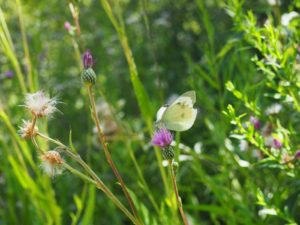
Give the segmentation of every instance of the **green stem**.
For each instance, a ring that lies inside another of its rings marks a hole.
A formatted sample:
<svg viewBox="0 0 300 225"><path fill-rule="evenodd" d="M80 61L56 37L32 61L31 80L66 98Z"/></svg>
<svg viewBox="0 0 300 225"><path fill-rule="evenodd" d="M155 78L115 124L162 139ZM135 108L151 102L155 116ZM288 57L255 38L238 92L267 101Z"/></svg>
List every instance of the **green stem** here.
<svg viewBox="0 0 300 225"><path fill-rule="evenodd" d="M172 182L175 195L176 196L177 206L180 212L180 214L182 218L184 225L188 225L188 221L183 209L181 199L179 195L179 194L176 181L176 177L172 164L172 160L169 160L169 167L171 175Z"/></svg>
<svg viewBox="0 0 300 225"><path fill-rule="evenodd" d="M4 15L1 8L0 9L0 45L4 53L11 62L13 66L16 73L20 88L23 94L27 94L27 90L24 79L19 62L16 55L9 30L8 30Z"/></svg>
<svg viewBox="0 0 300 225"><path fill-rule="evenodd" d="M86 172L91 176L96 184L97 188L98 188L104 192L110 200L112 200L115 205L136 225L141 225L140 221L137 220L126 208L118 199L109 189L96 174L81 158L79 154L74 154L71 149L59 141L51 138L43 134L38 132L37 135L61 147L60 149L71 158L81 165Z"/></svg>
<svg viewBox="0 0 300 225"><path fill-rule="evenodd" d="M97 185L97 182L92 179L79 171L76 169L67 164L68 163L63 162L63 166L72 173L76 175L84 180L86 180L86 181L95 185Z"/></svg>
<svg viewBox="0 0 300 225"><path fill-rule="evenodd" d="M19 18L19 23L21 32L22 42L23 47L27 70L28 72L28 82L30 90L30 91L34 92L35 90L34 80L33 75L32 65L31 63L29 50L28 43L26 35L24 23L23 22L24 20L22 12L22 8L20 0L16 0L17 10Z"/></svg>
<svg viewBox="0 0 300 225"><path fill-rule="evenodd" d="M135 156L130 145L131 144L127 142L127 148L130 156L137 171L143 185L147 195L149 198L149 199L157 213L158 214L160 214L159 208L155 200L152 195L148 185L139 166Z"/></svg>
<svg viewBox="0 0 300 225"><path fill-rule="evenodd" d="M151 109L149 98L145 89L138 75L138 71L129 45L124 23L120 18L118 22L118 20L114 14L110 5L109 1L105 0L100 0L104 10L109 18L114 27L118 34L120 42L128 64L130 73L131 82L133 86L134 90L139 106L142 115L146 123L149 134L150 136L153 133ZM163 182L165 190L168 196L170 195L169 188L167 180L166 172L162 165L162 159L159 148L155 148L155 154L160 172Z"/></svg>
<svg viewBox="0 0 300 225"><path fill-rule="evenodd" d="M108 149L106 140L104 135L100 126L100 122L96 111L95 100L92 93L92 87L90 84L87 88L91 106L92 106L92 113L97 130L98 136L98 138L103 147L106 159L116 177L119 182L128 202L133 213L136 218L140 221L141 221L138 215L132 199L121 176L116 167L113 161L110 153Z"/></svg>

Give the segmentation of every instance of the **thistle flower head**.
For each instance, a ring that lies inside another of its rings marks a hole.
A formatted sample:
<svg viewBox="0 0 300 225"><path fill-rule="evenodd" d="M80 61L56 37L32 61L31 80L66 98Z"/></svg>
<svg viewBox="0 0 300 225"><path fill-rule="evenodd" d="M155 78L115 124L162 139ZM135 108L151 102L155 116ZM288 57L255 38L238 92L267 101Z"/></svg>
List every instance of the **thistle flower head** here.
<svg viewBox="0 0 300 225"><path fill-rule="evenodd" d="M152 139L152 144L155 146L157 146L164 149L170 146L173 140L173 137L170 131L165 128L162 128L160 129L154 133L154 135Z"/></svg>
<svg viewBox="0 0 300 225"><path fill-rule="evenodd" d="M71 25L67 20L64 24L64 28L69 32L71 29Z"/></svg>
<svg viewBox="0 0 300 225"><path fill-rule="evenodd" d="M277 149L280 149L282 146L282 142L279 140L275 138L273 140L273 147Z"/></svg>
<svg viewBox="0 0 300 225"><path fill-rule="evenodd" d="M27 120L23 120L23 122L22 126L19 127L19 133L21 137L25 139L29 139L36 135L36 134L38 130L37 126L33 127L33 123L32 122Z"/></svg>
<svg viewBox="0 0 300 225"><path fill-rule="evenodd" d="M254 127L257 131L260 127L260 122L258 118L251 116L250 119L250 123L253 124Z"/></svg>
<svg viewBox="0 0 300 225"><path fill-rule="evenodd" d="M13 78L14 74L13 71L8 70L8 71L5 72L5 77L10 79Z"/></svg>
<svg viewBox="0 0 300 225"><path fill-rule="evenodd" d="M294 155L295 160L296 159L300 159L300 150L297 150L295 154Z"/></svg>
<svg viewBox="0 0 300 225"><path fill-rule="evenodd" d="M87 69L92 67L94 62L93 59L91 52L88 50L84 53L83 58L83 64L85 69Z"/></svg>
<svg viewBox="0 0 300 225"><path fill-rule="evenodd" d="M59 152L53 150L45 153L40 157L42 162L41 165L41 167L46 174L52 177L53 177L62 173L63 169L63 166L62 168L63 162L64 162L59 153Z"/></svg>
<svg viewBox="0 0 300 225"><path fill-rule="evenodd" d="M25 101L25 106L34 116L39 117L49 116L50 115L57 110L56 107L57 101L55 98L51 98L47 97L43 91L38 91L38 92L30 94L26 94Z"/></svg>

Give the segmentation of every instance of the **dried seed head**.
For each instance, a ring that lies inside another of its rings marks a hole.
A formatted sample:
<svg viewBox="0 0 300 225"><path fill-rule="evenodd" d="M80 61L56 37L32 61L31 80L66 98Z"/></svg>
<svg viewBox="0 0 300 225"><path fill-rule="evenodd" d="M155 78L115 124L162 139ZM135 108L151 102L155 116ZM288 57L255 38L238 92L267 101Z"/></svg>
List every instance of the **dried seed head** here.
<svg viewBox="0 0 300 225"><path fill-rule="evenodd" d="M59 152L52 150L54 151L49 151L45 153L40 157L42 161L41 166L44 172L48 175L52 177L53 177L62 173L63 169L63 162L64 162L59 153Z"/></svg>
<svg viewBox="0 0 300 225"><path fill-rule="evenodd" d="M58 101L54 98L51 98L47 97L43 91L38 91L38 92L30 94L26 94L25 101L25 106L34 116L39 117L49 116L57 110L56 106L57 102Z"/></svg>
<svg viewBox="0 0 300 225"><path fill-rule="evenodd" d="M36 134L38 130L37 126L33 127L33 123L32 122L27 120L23 120L23 122L22 126L19 127L19 133L21 137L25 139L29 139L36 135Z"/></svg>

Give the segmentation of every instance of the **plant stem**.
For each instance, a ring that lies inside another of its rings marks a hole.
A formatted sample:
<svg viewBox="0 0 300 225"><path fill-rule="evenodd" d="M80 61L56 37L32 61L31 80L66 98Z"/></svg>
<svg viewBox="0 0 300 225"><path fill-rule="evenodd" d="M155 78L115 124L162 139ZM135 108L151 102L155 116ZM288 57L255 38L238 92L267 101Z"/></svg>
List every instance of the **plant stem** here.
<svg viewBox="0 0 300 225"><path fill-rule="evenodd" d="M81 37L81 30L79 20L79 11L78 6L73 4L73 3L70 2L69 4L69 8L70 10L75 24L77 37L78 37L79 43L81 50L82 51L84 50L84 46L83 41Z"/></svg>
<svg viewBox="0 0 300 225"><path fill-rule="evenodd" d="M174 192L176 196L177 206L180 212L184 225L188 225L188 221L183 209L181 199L179 195L179 194L176 181L176 177L172 164L172 160L169 160L169 165L171 176Z"/></svg>
<svg viewBox="0 0 300 225"><path fill-rule="evenodd" d="M143 185L143 189L144 189L146 193L154 208L158 215L160 214L159 208L152 194L151 193L150 189L145 179L141 170L141 169L138 164L135 156L132 150L131 143L130 145L129 141L126 141L126 146L128 150L130 156L137 171L138 175L139 176L141 181Z"/></svg>
<svg viewBox="0 0 300 225"><path fill-rule="evenodd" d="M108 149L106 140L104 135L100 126L100 122L97 115L95 103L95 100L92 93L92 87L90 84L87 88L91 106L92 106L92 112L96 126L99 140L103 147L106 159L117 179L120 184L123 191L130 206L132 212L136 218L140 221L141 221L138 215L132 199L121 176L116 167L113 161L110 153Z"/></svg>
<svg viewBox="0 0 300 225"><path fill-rule="evenodd" d="M21 33L23 47L25 60L26 64L26 68L28 73L28 82L30 91L34 92L35 90L34 77L30 56L29 50L28 43L25 30L23 14L22 13L22 6L20 0L16 0L17 9L19 20L19 22Z"/></svg>
<svg viewBox="0 0 300 225"><path fill-rule="evenodd" d="M124 54L127 61L128 67L129 65L130 76L134 91L142 116L146 124L150 136L153 132L151 107L149 98L144 86L139 77L136 65L133 56L131 49L129 45L127 35L126 36L125 24L123 20L121 15L119 15L119 18L114 15L113 10L110 4L110 1L106 0L100 0L103 8L110 20L118 34L120 43L123 49ZM155 153L157 161L162 178L165 190L167 195L170 196L166 173L162 165L162 158L159 150L155 147Z"/></svg>
<svg viewBox="0 0 300 225"><path fill-rule="evenodd" d="M84 169L92 178L95 185L106 194L109 199L113 201L113 202L130 220L136 225L142 225L142 223L135 218L126 208L118 199L109 189L96 174L81 158L80 155L73 153L70 148L65 145L59 141L51 138L43 134L38 132L37 135L61 147L60 149L71 158L81 165ZM75 174L78 175L78 173L81 173L79 177L83 178L81 175L86 176L77 170ZM73 173L74 173L73 169L69 170ZM69 168L66 169L70 169L70 166Z"/></svg>
<svg viewBox="0 0 300 225"><path fill-rule="evenodd" d="M93 184L96 185L97 185L97 182L92 179L79 171L76 169L72 167L65 162L63 162L63 166L72 173L76 175L84 180L88 181L88 182Z"/></svg>

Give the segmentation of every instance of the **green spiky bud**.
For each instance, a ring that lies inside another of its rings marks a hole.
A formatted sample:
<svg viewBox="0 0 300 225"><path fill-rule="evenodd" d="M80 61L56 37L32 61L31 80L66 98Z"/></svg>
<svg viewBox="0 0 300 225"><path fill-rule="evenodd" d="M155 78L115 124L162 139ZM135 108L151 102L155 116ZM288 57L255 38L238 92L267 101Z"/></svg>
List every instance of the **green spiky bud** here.
<svg viewBox="0 0 300 225"><path fill-rule="evenodd" d="M83 83L87 85L94 85L96 82L96 75L93 69L91 68L86 68L88 69L84 69L82 72L81 77Z"/></svg>
<svg viewBox="0 0 300 225"><path fill-rule="evenodd" d="M173 149L170 145L169 147L162 149L163 158L166 160L172 160L175 156Z"/></svg>
<svg viewBox="0 0 300 225"><path fill-rule="evenodd" d="M173 161L172 164L173 170L176 175L179 167L179 163L175 161Z"/></svg>

